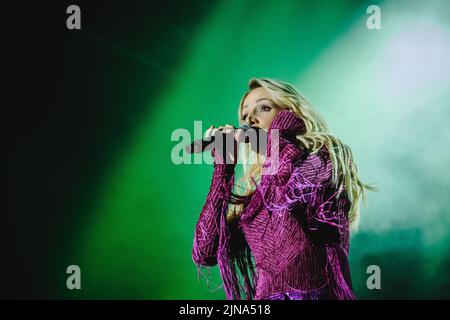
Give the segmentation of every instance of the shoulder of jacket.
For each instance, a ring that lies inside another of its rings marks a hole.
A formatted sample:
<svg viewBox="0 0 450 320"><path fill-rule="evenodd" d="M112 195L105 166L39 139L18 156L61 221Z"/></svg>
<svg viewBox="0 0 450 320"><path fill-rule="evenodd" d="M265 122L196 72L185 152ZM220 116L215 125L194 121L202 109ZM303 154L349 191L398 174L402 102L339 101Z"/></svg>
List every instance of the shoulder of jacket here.
<svg viewBox="0 0 450 320"><path fill-rule="evenodd" d="M332 162L329 154L326 149L323 148L318 151L314 153L307 154L303 157L298 160L295 164L295 168L299 170L302 176L309 181L315 183L324 183L330 180L332 175Z"/></svg>

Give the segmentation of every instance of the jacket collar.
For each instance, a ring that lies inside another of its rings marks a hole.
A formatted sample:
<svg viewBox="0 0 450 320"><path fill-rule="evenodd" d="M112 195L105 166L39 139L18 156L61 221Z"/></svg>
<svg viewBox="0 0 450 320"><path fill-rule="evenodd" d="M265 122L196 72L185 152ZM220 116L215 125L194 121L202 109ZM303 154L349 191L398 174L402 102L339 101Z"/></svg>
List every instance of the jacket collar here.
<svg viewBox="0 0 450 320"><path fill-rule="evenodd" d="M268 137L265 155L268 157L272 154L270 150L273 147L278 148L280 140L292 142L295 141L295 135L302 134L306 133L306 127L304 121L296 115L293 111L287 110L281 110L275 117L270 126L267 133ZM278 131L278 139L276 134ZM272 146L273 142L275 144Z"/></svg>
<svg viewBox="0 0 450 320"><path fill-rule="evenodd" d="M304 134L306 131L306 127L304 121L296 115L293 111L287 110L281 110L275 117L268 131L270 136L270 132L274 129L278 129L281 136L293 134Z"/></svg>

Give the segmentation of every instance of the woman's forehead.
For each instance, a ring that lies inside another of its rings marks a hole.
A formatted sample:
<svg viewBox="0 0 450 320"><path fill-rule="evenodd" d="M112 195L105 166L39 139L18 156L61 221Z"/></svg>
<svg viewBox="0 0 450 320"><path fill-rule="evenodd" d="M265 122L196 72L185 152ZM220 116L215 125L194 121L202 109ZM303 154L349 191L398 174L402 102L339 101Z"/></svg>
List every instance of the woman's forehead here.
<svg viewBox="0 0 450 320"><path fill-rule="evenodd" d="M249 107L257 103L260 100L267 99L271 100L265 89L261 87L252 90L245 98L243 102L242 110L244 110Z"/></svg>

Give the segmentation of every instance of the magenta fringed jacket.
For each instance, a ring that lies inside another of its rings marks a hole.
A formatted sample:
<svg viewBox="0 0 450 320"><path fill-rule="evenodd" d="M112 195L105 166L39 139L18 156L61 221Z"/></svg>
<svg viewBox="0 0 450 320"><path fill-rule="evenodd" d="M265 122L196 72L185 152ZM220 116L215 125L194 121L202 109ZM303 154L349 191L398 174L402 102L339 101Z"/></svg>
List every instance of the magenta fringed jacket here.
<svg viewBox="0 0 450 320"><path fill-rule="evenodd" d="M244 200L244 210L236 221L227 223L227 210L232 198L234 181L234 165L220 163L214 160L214 169L210 189L196 225L193 246L192 257L200 272L202 267L218 266L227 300L241 299L254 300L289 299L355 299L352 288L348 259L349 243L349 223L347 215L351 205L344 190L339 190L331 183L332 165L326 146L314 154L309 154L293 143L295 135L306 131L304 122L293 113L287 110L281 110L277 115L268 131L268 141L265 161L260 182L254 192ZM276 174L265 174L270 164L271 139L276 143L279 151ZM280 139L272 139L274 129L278 129Z"/></svg>

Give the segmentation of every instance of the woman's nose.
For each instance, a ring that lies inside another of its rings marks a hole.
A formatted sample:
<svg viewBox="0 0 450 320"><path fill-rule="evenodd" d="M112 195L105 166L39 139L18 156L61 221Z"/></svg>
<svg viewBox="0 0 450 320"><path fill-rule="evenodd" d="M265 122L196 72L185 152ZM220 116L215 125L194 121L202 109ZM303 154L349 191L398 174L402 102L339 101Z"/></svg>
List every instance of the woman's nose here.
<svg viewBox="0 0 450 320"><path fill-rule="evenodd" d="M259 121L257 120L258 119L252 116L249 116L249 120L250 126L254 126L254 125L259 123Z"/></svg>

